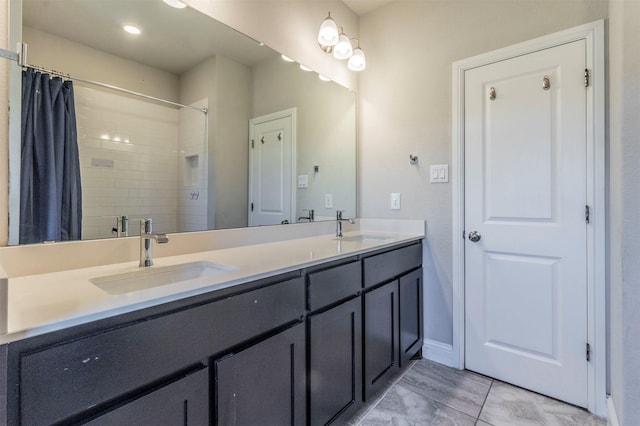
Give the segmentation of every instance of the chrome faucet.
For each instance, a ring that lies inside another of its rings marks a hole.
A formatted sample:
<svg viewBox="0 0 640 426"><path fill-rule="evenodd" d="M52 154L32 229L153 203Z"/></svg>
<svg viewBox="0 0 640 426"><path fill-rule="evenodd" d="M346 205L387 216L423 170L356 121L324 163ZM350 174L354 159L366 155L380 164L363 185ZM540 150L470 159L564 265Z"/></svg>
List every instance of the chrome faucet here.
<svg viewBox="0 0 640 426"><path fill-rule="evenodd" d="M306 220L309 222L314 222L314 210L312 209L305 209L302 211L306 211L308 212L308 216L306 217L299 217L297 221Z"/></svg>
<svg viewBox="0 0 640 426"><path fill-rule="evenodd" d="M112 233L117 235L115 236L119 238L122 237L127 237L128 235L128 223L129 221L128 216L124 215L122 216L116 216L116 226L112 228Z"/></svg>
<svg viewBox="0 0 640 426"><path fill-rule="evenodd" d="M339 238L343 237L342 228L342 223L343 221L347 221L352 224L356 223L355 222L354 219L350 218L342 218L342 215L343 211L341 210L337 210L336 215L336 237Z"/></svg>
<svg viewBox="0 0 640 426"><path fill-rule="evenodd" d="M140 258L139 267L148 267L153 265L152 246L152 240L154 240L160 244L169 242L169 240L166 234L156 234L152 232L152 221L151 217L146 219L141 219L140 224Z"/></svg>

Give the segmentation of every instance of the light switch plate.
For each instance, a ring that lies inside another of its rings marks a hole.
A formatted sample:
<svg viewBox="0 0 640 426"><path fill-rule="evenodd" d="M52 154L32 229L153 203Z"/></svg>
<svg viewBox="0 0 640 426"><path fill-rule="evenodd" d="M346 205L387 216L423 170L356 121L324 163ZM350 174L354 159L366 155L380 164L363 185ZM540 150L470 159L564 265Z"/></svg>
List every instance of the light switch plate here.
<svg viewBox="0 0 640 426"><path fill-rule="evenodd" d="M298 175L297 178L297 187L300 188L308 188L308 175Z"/></svg>
<svg viewBox="0 0 640 426"><path fill-rule="evenodd" d="M333 205L332 194L325 194L325 208L327 208L328 209L333 207Z"/></svg>
<svg viewBox="0 0 640 426"><path fill-rule="evenodd" d="M390 208L393 210L400 210L401 206L401 201L400 193L391 193L390 196Z"/></svg>
<svg viewBox="0 0 640 426"><path fill-rule="evenodd" d="M430 183L448 183L448 165L430 165Z"/></svg>

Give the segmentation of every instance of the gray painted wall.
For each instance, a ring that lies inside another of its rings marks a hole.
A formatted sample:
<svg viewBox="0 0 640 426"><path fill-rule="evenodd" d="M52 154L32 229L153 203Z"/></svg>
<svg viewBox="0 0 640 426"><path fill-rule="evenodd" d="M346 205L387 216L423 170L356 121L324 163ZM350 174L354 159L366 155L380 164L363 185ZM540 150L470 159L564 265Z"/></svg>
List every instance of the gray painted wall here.
<svg viewBox="0 0 640 426"><path fill-rule="evenodd" d="M609 201L610 231L609 335L610 347L609 372L610 392L620 425L637 425L640 421L640 312L637 305L640 301L640 241L637 237L640 226L640 148L640 48L640 1L610 1L609 48L610 113L609 132L610 154L610 186Z"/></svg>
<svg viewBox="0 0 640 426"><path fill-rule="evenodd" d="M360 74L359 211L363 217L402 218L423 219L427 220L427 236L425 244L425 329L427 338L447 344L452 344L452 190L450 184L430 184L429 164L451 164L452 62L606 17L608 13L607 1L525 1L454 1L395 2L360 18L360 44L367 54L368 69ZM390 192L402 192L402 210L397 212L389 210L389 196ZM411 166L408 161L409 154L419 155L419 166Z"/></svg>
<svg viewBox="0 0 640 426"><path fill-rule="evenodd" d="M308 188L296 189L296 218L307 216L303 209L313 209L317 218L335 218L335 211L339 209L344 210L344 217L352 217L356 215L355 209L356 179L355 173L356 153L356 94L333 82L325 82L320 80L317 73L302 71L296 63L288 63L277 56L253 67L253 118L290 108L296 107L297 121L297 133L296 156L297 175L308 175ZM327 192L333 195L333 208L324 208L324 196ZM319 173L313 173L313 164L319 165Z"/></svg>

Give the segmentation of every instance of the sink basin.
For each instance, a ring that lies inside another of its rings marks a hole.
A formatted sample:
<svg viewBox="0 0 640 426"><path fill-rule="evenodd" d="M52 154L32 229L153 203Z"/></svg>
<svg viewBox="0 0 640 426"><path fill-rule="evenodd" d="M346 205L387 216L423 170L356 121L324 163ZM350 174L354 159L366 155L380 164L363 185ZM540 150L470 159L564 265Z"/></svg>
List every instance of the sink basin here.
<svg viewBox="0 0 640 426"><path fill-rule="evenodd" d="M387 236L373 235L361 234L362 235L349 236L345 236L341 238L336 238L336 240L346 241L353 242L362 242L360 243L369 242L377 242L391 238Z"/></svg>
<svg viewBox="0 0 640 426"><path fill-rule="evenodd" d="M231 266L218 264L206 261L197 261L182 264L160 267L153 266L131 272L104 276L92 278L89 281L106 292L114 295L127 293L176 283L189 280L211 276L221 273L238 269Z"/></svg>

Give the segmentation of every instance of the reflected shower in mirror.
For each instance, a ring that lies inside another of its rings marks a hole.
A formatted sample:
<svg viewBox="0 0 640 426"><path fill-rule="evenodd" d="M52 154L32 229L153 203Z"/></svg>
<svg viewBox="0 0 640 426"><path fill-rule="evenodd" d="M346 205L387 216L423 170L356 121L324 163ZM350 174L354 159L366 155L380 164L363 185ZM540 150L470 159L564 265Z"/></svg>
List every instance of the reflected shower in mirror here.
<svg viewBox="0 0 640 426"><path fill-rule="evenodd" d="M314 211L314 220L333 219L337 209L345 210L345 216L355 216L355 94L337 84L320 80L317 73L302 71L296 63L284 62L278 53L193 9L173 9L160 0L117 0L88 2L83 0L23 0L22 40L28 45L28 63L69 74L73 77L101 82L182 104L209 108L206 115L195 109L180 108L74 81L83 192L83 238L106 238L124 235L120 218L125 215L130 222L129 235L136 233L135 219L153 216L155 229L163 233L248 226L253 196L249 192L250 120L293 109L295 113L292 167L281 183L290 188L292 205L287 218L290 223L307 221L310 209ZM139 36L128 35L116 23L135 23L143 30ZM10 149L20 149L20 143L11 138ZM268 161L271 167L283 167L278 161ZM17 236L10 236L10 243L17 243Z"/></svg>

